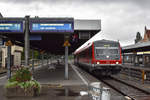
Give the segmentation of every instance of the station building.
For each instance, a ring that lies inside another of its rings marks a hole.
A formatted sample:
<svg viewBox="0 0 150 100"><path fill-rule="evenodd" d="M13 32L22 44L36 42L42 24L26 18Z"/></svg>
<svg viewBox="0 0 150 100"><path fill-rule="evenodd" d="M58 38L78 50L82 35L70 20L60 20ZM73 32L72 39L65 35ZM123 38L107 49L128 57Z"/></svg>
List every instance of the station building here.
<svg viewBox="0 0 150 100"><path fill-rule="evenodd" d="M23 52L23 48L19 46L15 45L14 44L11 48L11 56L12 64L10 65L16 66L20 66L21 64L21 53ZM7 46L3 45L1 45L0 48L0 68L6 68L7 64Z"/></svg>
<svg viewBox="0 0 150 100"><path fill-rule="evenodd" d="M132 45L126 46L122 48L123 52L123 62L126 63L132 64L135 65L139 65L147 67L150 65L150 29L148 29L145 27L144 35L143 39L136 43Z"/></svg>

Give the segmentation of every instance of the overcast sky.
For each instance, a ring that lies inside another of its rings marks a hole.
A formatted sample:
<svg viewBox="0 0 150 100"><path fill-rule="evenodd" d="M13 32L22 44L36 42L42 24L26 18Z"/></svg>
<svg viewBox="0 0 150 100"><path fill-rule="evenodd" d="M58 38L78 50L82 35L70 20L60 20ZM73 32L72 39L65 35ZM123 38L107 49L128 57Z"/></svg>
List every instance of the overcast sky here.
<svg viewBox="0 0 150 100"><path fill-rule="evenodd" d="M150 28L150 8L149 3L150 5L150 0L0 0L0 11L4 17L24 17L25 15L29 15L32 17L36 16L45 17L73 17L76 19L101 19L102 25L102 31L93 39L97 39L104 38L114 40L118 40L120 41L122 46L132 44L134 43L134 40L138 31L141 32L142 38L144 34L144 27L147 26L147 28Z"/></svg>

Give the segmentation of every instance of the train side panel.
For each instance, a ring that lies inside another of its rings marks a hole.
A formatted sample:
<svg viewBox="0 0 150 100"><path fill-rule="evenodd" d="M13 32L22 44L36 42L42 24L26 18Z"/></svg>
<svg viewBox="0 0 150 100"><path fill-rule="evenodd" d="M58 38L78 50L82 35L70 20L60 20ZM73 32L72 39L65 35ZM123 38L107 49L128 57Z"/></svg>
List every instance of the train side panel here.
<svg viewBox="0 0 150 100"><path fill-rule="evenodd" d="M79 65L87 69L89 69L91 67L92 59L92 47L91 46L82 52L78 54L77 53L78 57L76 57L77 61L76 59L78 65Z"/></svg>

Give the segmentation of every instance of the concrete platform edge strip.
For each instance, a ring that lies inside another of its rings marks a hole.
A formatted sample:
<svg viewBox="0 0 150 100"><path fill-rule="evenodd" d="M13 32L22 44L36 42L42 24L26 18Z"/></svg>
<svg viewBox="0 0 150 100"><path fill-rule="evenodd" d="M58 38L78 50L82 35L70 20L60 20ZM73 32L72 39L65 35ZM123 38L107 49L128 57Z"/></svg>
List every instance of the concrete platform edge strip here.
<svg viewBox="0 0 150 100"><path fill-rule="evenodd" d="M71 64L70 64L72 68L81 79L82 80L84 84L88 86L88 83L83 77L76 69L75 67L77 66L75 66Z"/></svg>

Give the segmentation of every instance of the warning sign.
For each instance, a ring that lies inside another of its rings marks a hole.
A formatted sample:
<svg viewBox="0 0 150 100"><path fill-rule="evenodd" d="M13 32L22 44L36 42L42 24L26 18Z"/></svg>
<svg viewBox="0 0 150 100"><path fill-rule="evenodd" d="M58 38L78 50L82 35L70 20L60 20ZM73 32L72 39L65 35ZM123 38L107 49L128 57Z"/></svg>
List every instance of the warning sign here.
<svg viewBox="0 0 150 100"><path fill-rule="evenodd" d="M12 42L10 40L6 42L5 45L8 46L12 46Z"/></svg>
<svg viewBox="0 0 150 100"><path fill-rule="evenodd" d="M71 46L68 40L65 41L63 46Z"/></svg>

